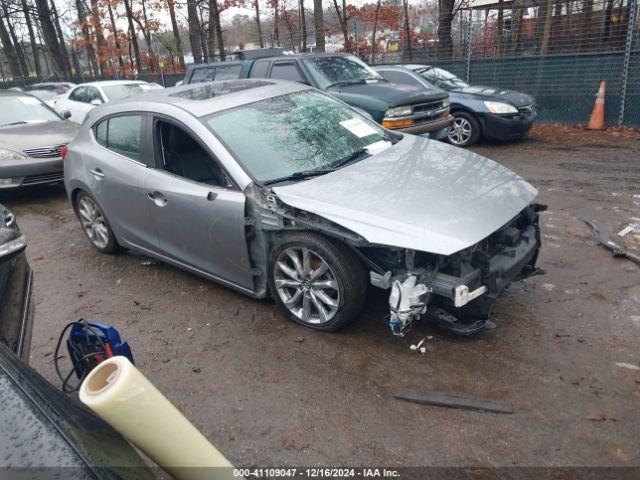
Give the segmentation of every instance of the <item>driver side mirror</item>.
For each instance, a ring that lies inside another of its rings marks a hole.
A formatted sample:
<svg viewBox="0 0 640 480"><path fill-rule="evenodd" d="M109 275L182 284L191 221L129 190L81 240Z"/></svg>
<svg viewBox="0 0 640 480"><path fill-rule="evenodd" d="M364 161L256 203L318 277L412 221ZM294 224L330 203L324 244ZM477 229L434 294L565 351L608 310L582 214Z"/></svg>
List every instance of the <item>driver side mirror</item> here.
<svg viewBox="0 0 640 480"><path fill-rule="evenodd" d="M104 103L103 102L103 101L99 99L94 99L90 101L91 105L98 106Z"/></svg>
<svg viewBox="0 0 640 480"><path fill-rule="evenodd" d="M70 111L68 110L64 110L60 112L61 117L64 119L69 119L71 116L72 115Z"/></svg>
<svg viewBox="0 0 640 480"><path fill-rule="evenodd" d="M27 241L25 235L14 229L6 227L2 227L0 230L0 264L7 262L22 252L27 247Z"/></svg>

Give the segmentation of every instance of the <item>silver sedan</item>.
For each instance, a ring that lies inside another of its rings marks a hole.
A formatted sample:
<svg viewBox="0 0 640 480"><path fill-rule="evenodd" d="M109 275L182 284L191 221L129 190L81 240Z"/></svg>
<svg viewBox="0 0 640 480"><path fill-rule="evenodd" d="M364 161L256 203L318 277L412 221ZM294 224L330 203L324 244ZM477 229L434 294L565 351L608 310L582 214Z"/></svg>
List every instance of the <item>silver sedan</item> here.
<svg viewBox="0 0 640 480"><path fill-rule="evenodd" d="M458 333L471 333L486 327L492 303L512 280L533 273L540 244L538 213L544 207L531 203L538 192L515 173L484 157L435 141L386 130L343 103L303 84L269 80L237 80L184 86L152 92L91 111L65 157L65 187L85 233L96 249L111 253L122 247L141 252L260 299L270 294L290 320L320 330L334 331L356 318L364 306L368 285L389 290L390 326L393 333L401 336L422 315Z"/></svg>
<svg viewBox="0 0 640 480"><path fill-rule="evenodd" d="M79 126L62 117L37 97L21 91L0 91L0 189L11 189L32 185L61 182L63 177L62 149L76 136Z"/></svg>

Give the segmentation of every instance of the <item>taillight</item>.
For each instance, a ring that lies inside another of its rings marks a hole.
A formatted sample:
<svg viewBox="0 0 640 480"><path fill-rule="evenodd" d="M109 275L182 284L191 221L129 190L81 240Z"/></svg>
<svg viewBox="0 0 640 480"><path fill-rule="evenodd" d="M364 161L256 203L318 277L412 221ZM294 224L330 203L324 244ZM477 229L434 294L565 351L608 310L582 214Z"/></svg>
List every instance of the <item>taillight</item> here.
<svg viewBox="0 0 640 480"><path fill-rule="evenodd" d="M69 146L65 145L61 148L60 153L60 154L63 160L65 158L68 152L68 147Z"/></svg>

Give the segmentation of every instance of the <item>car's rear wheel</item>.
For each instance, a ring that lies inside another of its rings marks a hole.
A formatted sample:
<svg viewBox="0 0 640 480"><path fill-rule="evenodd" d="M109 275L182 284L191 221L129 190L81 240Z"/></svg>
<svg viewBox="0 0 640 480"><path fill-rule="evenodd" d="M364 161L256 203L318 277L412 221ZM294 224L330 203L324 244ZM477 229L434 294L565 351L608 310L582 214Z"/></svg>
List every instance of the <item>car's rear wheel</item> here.
<svg viewBox="0 0 640 480"><path fill-rule="evenodd" d="M101 252L106 253L113 253L118 249L118 245L107 219L95 200L91 196L85 192L80 192L76 197L75 208L84 231L92 245Z"/></svg>
<svg viewBox="0 0 640 480"><path fill-rule="evenodd" d="M290 233L280 237L278 244L270 252L268 265L269 275L268 280L272 295L287 317L297 323L320 331L335 331L353 321L362 310L365 300L367 285L365 271L359 259L345 246L324 237L309 233Z"/></svg>
<svg viewBox="0 0 640 480"><path fill-rule="evenodd" d="M480 136L480 125L476 118L472 114L461 111L452 113L454 117L454 121L450 129L448 137L448 141L452 144L459 147L467 147L476 143Z"/></svg>

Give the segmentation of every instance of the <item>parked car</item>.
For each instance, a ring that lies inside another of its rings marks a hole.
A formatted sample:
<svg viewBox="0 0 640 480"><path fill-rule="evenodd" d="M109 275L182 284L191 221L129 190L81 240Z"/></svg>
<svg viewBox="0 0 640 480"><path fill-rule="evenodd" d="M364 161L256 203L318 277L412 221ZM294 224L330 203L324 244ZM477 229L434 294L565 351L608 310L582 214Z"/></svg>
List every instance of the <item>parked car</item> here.
<svg viewBox="0 0 640 480"><path fill-rule="evenodd" d="M301 83L261 79L204 83L157 91L104 106L91 112L65 155L65 184L68 197L91 244L100 252L111 253L123 246L218 282L258 299L271 294L287 317L300 324L319 330L334 331L356 318L364 305L369 280L382 289L407 281L424 290L412 300L441 308L462 319L486 319L495 300L511 281L534 268L540 244L537 207L531 203L538 192L514 172L482 156L440 142L387 130L333 97Z"/></svg>
<svg viewBox="0 0 640 480"><path fill-rule="evenodd" d="M407 85L415 85L434 86L447 91L450 95L451 107L454 122L448 136L449 142L457 146L466 147L475 143L481 138L496 140L511 140L520 138L527 134L537 117L535 99L529 95L515 91L493 87L475 86L470 85L446 70L434 66L424 65L375 66L375 70L388 80Z"/></svg>
<svg viewBox="0 0 640 480"><path fill-rule="evenodd" d="M97 106L110 101L116 100L143 93L147 82L132 80L113 80L109 81L99 81L86 83L78 85L56 99L55 109L62 114L68 111L70 115L68 118L72 121L78 123L82 123L87 113Z"/></svg>
<svg viewBox="0 0 640 480"><path fill-rule="evenodd" d="M25 250L27 242L25 236L21 233L14 215L7 208L0 204L0 343L7 347L24 361L28 361L29 356L34 313L32 295L33 274L26 257Z"/></svg>
<svg viewBox="0 0 640 480"><path fill-rule="evenodd" d="M39 99L25 92L11 91L0 92L0 190L59 182L63 181L61 149L74 138L78 131L78 126L61 116Z"/></svg>
<svg viewBox="0 0 640 480"><path fill-rule="evenodd" d="M59 94L55 90L43 89L28 89L30 90L25 90L25 92L39 99L45 103L51 108L55 108L56 100Z"/></svg>
<svg viewBox="0 0 640 480"><path fill-rule="evenodd" d="M256 54L253 59L193 65L187 69L184 83L189 84L215 80L219 81L241 78L273 78L294 81L309 85L324 91L352 106L365 112L384 127L401 132L426 135L437 140L446 138L453 120L449 113L449 99L447 93L439 89L427 89L397 84L386 80L359 59L350 55L328 54L314 54L284 55L266 58Z"/></svg>
<svg viewBox="0 0 640 480"><path fill-rule="evenodd" d="M76 86L76 84L72 82L41 82L33 84L24 87L24 91L37 90L50 90L56 92L56 94L62 94L72 88Z"/></svg>

